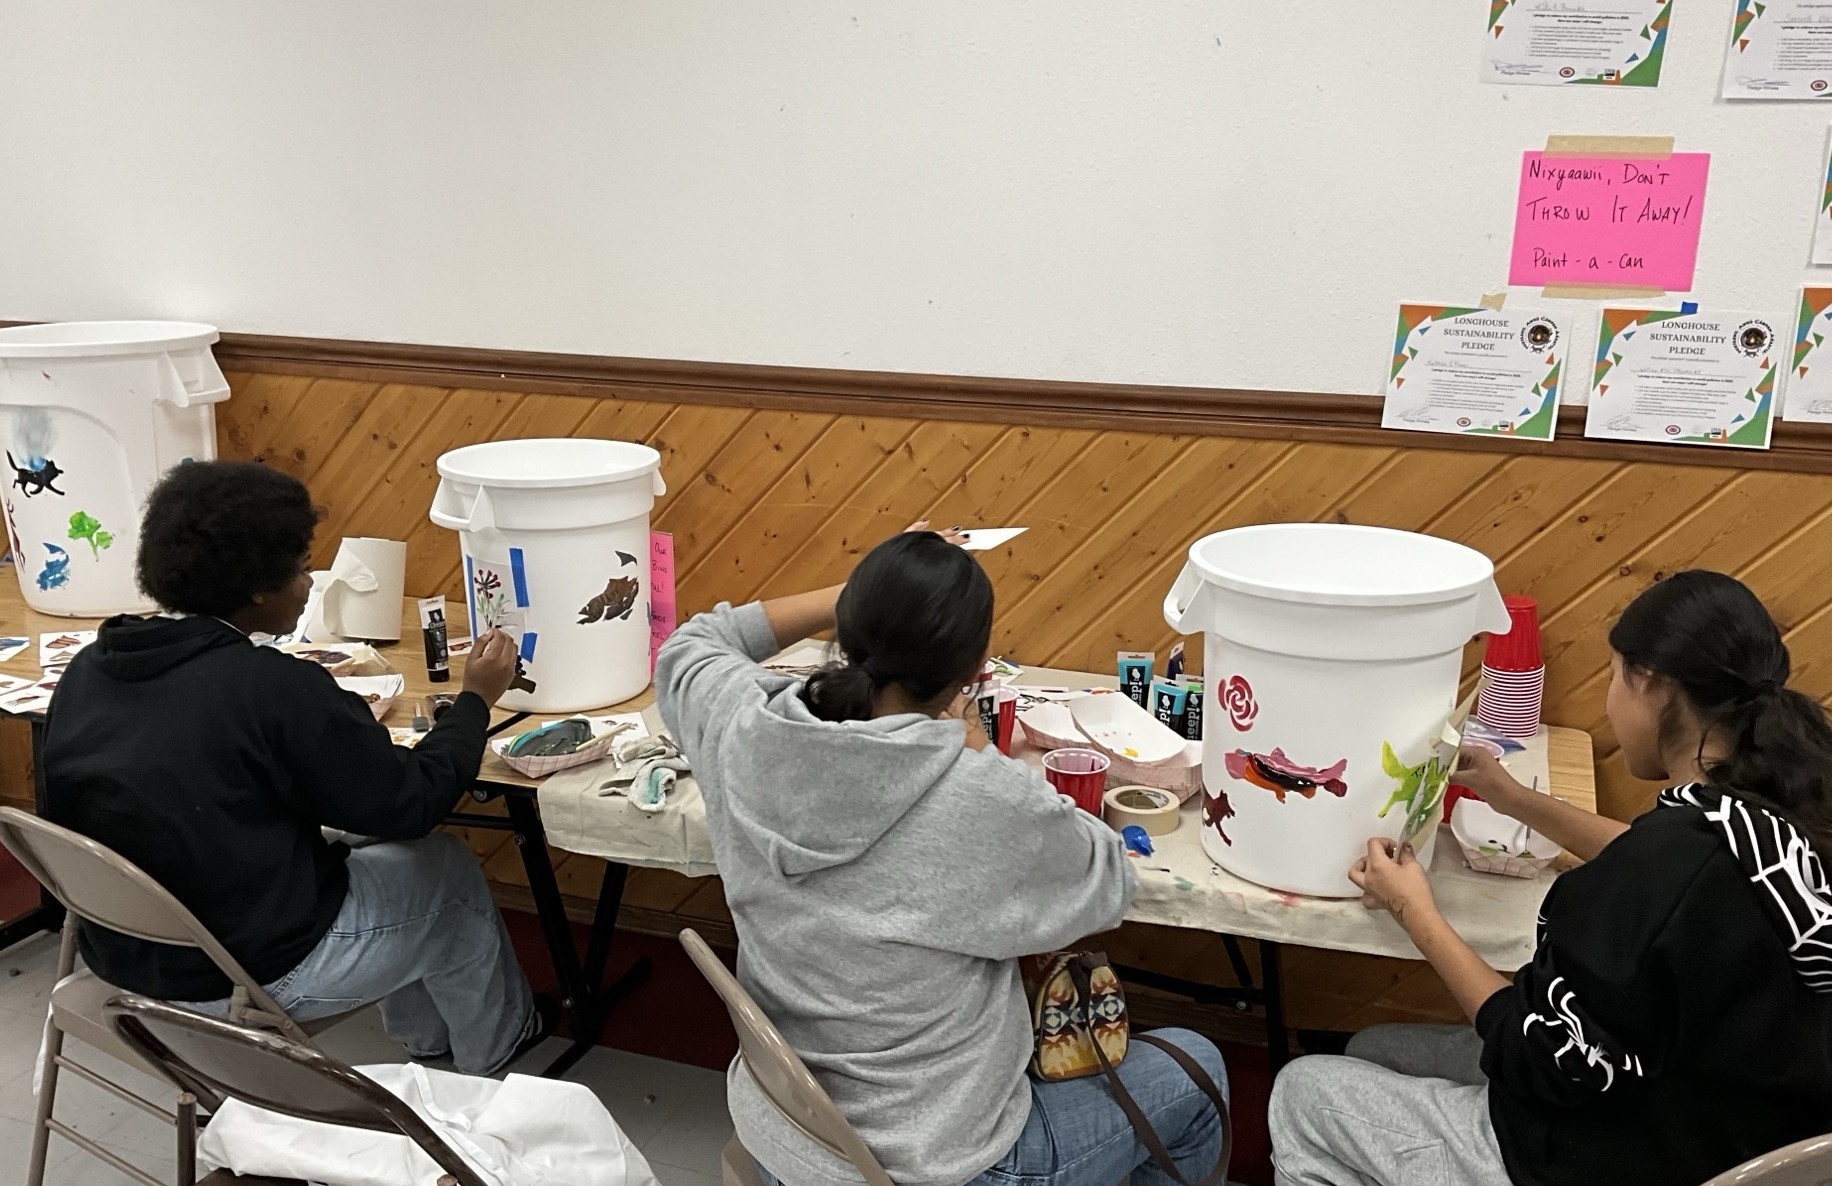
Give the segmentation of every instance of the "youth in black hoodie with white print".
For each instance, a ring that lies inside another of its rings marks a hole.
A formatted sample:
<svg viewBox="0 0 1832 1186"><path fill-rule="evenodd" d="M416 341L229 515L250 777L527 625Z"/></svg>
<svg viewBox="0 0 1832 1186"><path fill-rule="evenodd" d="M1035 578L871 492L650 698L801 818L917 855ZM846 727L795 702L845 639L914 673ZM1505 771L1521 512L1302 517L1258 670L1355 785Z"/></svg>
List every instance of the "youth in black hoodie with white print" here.
<svg viewBox="0 0 1832 1186"><path fill-rule="evenodd" d="M1812 847L1786 821L1708 786L1672 789L1593 860L1557 878L1544 902L1536 957L1477 1014L1492 1120L1509 1176L1523 1186L1699 1182L1756 1155L1832 1129L1832 888Z"/></svg>

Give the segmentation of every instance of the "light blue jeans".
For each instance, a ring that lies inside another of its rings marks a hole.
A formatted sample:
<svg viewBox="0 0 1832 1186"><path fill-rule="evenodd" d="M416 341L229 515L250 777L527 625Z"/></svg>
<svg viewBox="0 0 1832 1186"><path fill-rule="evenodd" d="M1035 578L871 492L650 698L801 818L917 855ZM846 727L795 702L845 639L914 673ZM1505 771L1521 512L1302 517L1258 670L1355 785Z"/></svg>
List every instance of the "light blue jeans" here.
<svg viewBox="0 0 1832 1186"><path fill-rule="evenodd" d="M509 1060L530 1022L533 999L484 876L473 853L455 836L438 833L417 841L382 843L352 850L348 858L349 890L333 927L299 965L265 988L288 1014L301 1023L342 1013L379 1001L386 1030L416 1061L450 1056L457 1071L488 1075ZM227 1000L186 1006L218 1017L228 1013Z"/></svg>
<svg viewBox="0 0 1832 1186"><path fill-rule="evenodd" d="M968 1186L1114 1186L1130 1177L1134 1186L1174 1186L1137 1137L1116 1101L1104 1075L1054 1083L1031 1082L1031 1114L1014 1147ZM1221 1151L1222 1133L1215 1107L1169 1055L1146 1043L1132 1042L1119 1069L1120 1078L1166 1146L1186 1183L1198 1183L1211 1172ZM1164 1029L1152 1033L1190 1053L1228 1097L1228 1083L1221 1053L1206 1039L1188 1030ZM771 1174L758 1167L765 1182L781 1186Z"/></svg>

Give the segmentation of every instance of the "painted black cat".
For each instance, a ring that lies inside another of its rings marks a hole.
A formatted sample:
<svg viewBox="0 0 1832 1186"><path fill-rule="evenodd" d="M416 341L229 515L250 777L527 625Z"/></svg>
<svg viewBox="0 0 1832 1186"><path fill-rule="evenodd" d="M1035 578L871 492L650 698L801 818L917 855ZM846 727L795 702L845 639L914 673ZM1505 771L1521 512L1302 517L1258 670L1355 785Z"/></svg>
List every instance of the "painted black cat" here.
<svg viewBox="0 0 1832 1186"><path fill-rule="evenodd" d="M15 485L24 491L27 498L47 490L60 496L66 494L53 484L64 473L53 460L46 458L40 467L32 469L19 466L8 450L6 454L8 463L15 471Z"/></svg>

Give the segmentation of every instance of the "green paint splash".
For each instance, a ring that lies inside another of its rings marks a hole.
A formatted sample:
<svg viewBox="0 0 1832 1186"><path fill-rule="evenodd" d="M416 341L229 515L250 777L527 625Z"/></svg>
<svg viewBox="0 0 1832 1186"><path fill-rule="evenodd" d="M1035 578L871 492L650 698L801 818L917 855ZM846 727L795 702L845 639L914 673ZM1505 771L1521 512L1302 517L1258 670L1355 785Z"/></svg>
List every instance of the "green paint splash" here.
<svg viewBox="0 0 1832 1186"><path fill-rule="evenodd" d="M113 535L104 529L98 520L84 512L79 510L70 517L68 537L71 541L87 541L91 547L93 556L99 560L99 551L110 548L114 539Z"/></svg>

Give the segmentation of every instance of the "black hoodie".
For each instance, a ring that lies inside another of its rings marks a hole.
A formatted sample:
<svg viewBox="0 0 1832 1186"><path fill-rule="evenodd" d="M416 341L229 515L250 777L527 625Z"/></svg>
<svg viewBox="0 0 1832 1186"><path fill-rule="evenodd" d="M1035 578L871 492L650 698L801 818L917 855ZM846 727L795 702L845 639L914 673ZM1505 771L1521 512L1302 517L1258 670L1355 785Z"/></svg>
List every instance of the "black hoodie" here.
<svg viewBox="0 0 1832 1186"><path fill-rule="evenodd" d="M105 843L173 892L260 984L273 983L301 962L333 924L347 892L346 847L325 842L320 827L394 840L421 838L437 826L478 774L490 713L480 697L465 693L413 750L397 747L361 698L340 688L320 665L252 644L239 630L215 618L121 617L102 623L97 641L74 657L50 707L42 751L48 819ZM200 1001L226 998L232 985L201 951L150 943L84 924L81 953L98 975L125 989L168 1000Z"/></svg>
<svg viewBox="0 0 1832 1186"><path fill-rule="evenodd" d="M1483 1038L1493 1124L1510 1177L1523 1186L1575 1186L1594 1183L1695 1185L1751 1157L1832 1128L1832 891L1813 848L1787 822L1708 786L1671 789L1592 861L1557 878L1544 903L1535 959L1483 1005L1475 1022Z"/></svg>

